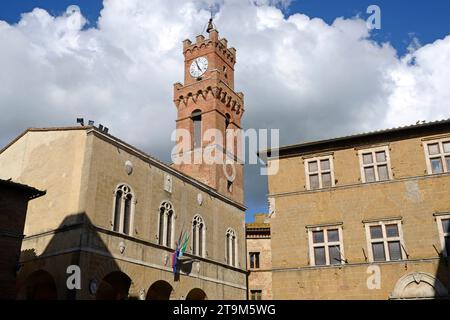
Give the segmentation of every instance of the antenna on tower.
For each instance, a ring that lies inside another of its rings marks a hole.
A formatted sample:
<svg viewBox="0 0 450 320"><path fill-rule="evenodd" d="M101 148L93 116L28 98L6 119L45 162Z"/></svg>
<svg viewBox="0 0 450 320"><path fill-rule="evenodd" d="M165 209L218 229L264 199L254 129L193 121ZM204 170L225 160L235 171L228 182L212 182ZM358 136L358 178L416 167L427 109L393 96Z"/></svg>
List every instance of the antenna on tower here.
<svg viewBox="0 0 450 320"><path fill-rule="evenodd" d="M206 31L208 34L211 30L215 29L213 23L213 18L211 17L208 23L208 25ZM212 12L211 15L212 17Z"/></svg>
<svg viewBox="0 0 450 320"><path fill-rule="evenodd" d="M215 14L218 10L212 3L209 7L210 14L210 18L208 23L207 25L206 32L208 33L212 30L216 29L214 24L213 21Z"/></svg>

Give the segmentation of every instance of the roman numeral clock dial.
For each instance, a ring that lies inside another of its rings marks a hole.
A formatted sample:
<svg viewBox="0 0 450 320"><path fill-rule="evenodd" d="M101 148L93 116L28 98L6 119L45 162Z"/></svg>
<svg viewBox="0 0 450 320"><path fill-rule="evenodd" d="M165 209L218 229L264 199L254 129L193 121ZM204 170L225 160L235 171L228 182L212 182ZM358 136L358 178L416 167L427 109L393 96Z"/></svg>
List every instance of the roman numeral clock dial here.
<svg viewBox="0 0 450 320"><path fill-rule="evenodd" d="M190 75L195 78L199 78L201 76L207 71L208 67L208 61L206 57L198 57L200 58L196 58L191 64L190 69Z"/></svg>

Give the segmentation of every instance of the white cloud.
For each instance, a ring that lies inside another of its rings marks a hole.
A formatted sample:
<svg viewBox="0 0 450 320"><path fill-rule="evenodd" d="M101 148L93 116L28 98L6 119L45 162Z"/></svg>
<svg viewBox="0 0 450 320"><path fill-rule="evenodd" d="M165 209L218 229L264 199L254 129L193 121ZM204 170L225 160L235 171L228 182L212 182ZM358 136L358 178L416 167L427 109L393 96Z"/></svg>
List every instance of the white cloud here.
<svg viewBox="0 0 450 320"><path fill-rule="evenodd" d="M450 114L450 92L449 88L450 78L450 74L448 65L450 61L450 35L443 39L422 47L408 54L402 58L399 66L390 73L391 76L395 83L393 93L389 97L389 108L385 122L389 125L393 125L414 123L418 120L428 120L448 118Z"/></svg>
<svg viewBox="0 0 450 320"><path fill-rule="evenodd" d="M371 40L364 20L338 18L331 26L320 19L311 19L305 15L295 14L285 18L281 11L290 1L260 0L256 1L226 0L216 1L106 0L96 28L89 28L83 16L76 12L55 17L40 8L24 14L19 24L11 25L0 21L0 136L2 145L28 126L73 125L77 116L83 116L110 127L111 133L168 161L171 148L170 133L174 129L176 110L172 102L172 83L183 80L183 57L181 51L181 41L188 37L192 39L204 30L209 17L208 5L219 4L215 22L220 32L239 51L235 86L246 94L246 111L244 123L246 127L280 128L283 144L356 132L414 122L449 117L448 109L450 75L446 67L450 59L450 36L422 47L415 40L407 56L400 58L389 44L380 45ZM265 192L258 186L265 183L252 178L258 183L248 185L251 206L256 200L264 201Z"/></svg>

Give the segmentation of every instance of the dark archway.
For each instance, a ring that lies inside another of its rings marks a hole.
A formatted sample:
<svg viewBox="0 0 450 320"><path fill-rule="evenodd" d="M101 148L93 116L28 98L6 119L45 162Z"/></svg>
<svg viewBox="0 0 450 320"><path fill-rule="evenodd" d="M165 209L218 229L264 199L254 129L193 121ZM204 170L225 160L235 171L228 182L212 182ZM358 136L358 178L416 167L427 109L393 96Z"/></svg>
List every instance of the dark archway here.
<svg viewBox="0 0 450 320"><path fill-rule="evenodd" d="M32 273L26 280L21 287L18 294L17 299L20 300L57 300L57 291L55 282L52 276L47 271L39 270Z"/></svg>
<svg viewBox="0 0 450 320"><path fill-rule="evenodd" d="M202 290L197 288L193 288L188 294L186 298L186 300L207 300L207 298L206 293Z"/></svg>
<svg viewBox="0 0 450 320"><path fill-rule="evenodd" d="M173 290L172 286L167 282L162 280L159 280L152 284L149 289L147 293L146 300L169 300L172 292Z"/></svg>
<svg viewBox="0 0 450 320"><path fill-rule="evenodd" d="M96 300L124 300L128 299L128 294L131 283L131 280L125 273L118 271L110 273L104 277L99 286L96 295Z"/></svg>

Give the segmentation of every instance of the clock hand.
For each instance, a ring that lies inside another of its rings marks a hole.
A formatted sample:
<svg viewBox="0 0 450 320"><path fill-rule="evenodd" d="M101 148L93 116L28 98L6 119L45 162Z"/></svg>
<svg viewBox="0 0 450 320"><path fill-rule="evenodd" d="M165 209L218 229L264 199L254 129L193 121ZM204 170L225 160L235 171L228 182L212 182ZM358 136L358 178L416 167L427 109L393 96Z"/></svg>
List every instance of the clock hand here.
<svg viewBox="0 0 450 320"><path fill-rule="evenodd" d="M199 65L198 64L197 60L195 60L195 62L199 71L201 72L201 69Z"/></svg>

